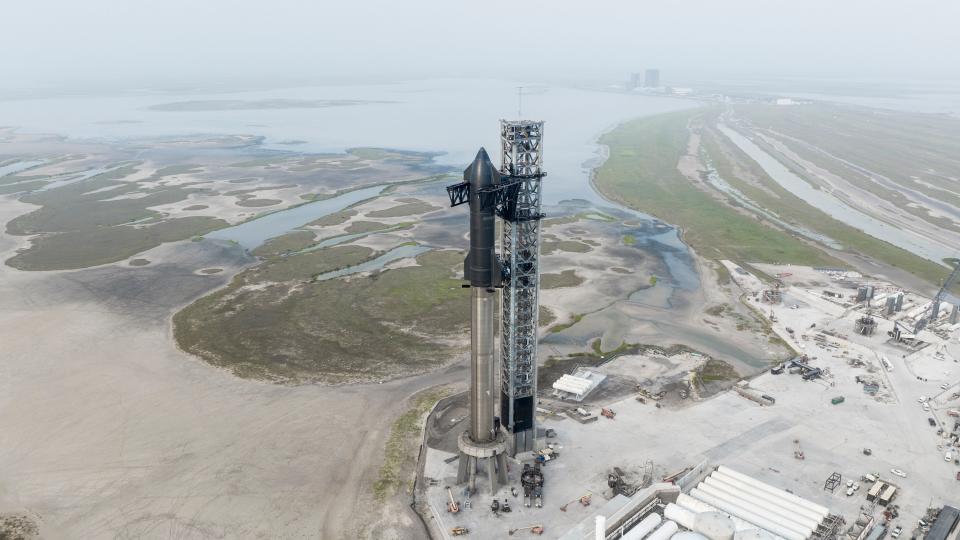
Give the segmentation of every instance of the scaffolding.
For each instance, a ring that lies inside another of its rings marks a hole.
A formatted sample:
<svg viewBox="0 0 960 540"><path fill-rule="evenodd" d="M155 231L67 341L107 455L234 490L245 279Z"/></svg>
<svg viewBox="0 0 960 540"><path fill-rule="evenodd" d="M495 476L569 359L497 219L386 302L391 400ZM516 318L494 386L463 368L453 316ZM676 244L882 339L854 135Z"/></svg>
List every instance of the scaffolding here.
<svg viewBox="0 0 960 540"><path fill-rule="evenodd" d="M513 436L512 453L532 451L536 434L535 419L538 326L539 258L539 244L541 212L541 182L545 174L542 170L542 145L543 121L513 121L501 120L501 168L502 182L514 187L516 194L510 207L499 213L503 219L501 251L505 275L502 300L501 365L501 420Z"/></svg>

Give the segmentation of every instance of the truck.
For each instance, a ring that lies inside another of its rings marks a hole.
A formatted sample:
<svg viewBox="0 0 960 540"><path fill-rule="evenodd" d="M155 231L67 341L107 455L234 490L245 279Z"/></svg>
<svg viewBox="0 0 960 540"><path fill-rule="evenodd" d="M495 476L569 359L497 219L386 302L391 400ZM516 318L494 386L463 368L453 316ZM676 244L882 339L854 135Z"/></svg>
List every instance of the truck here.
<svg viewBox="0 0 960 540"><path fill-rule="evenodd" d="M892 501L895 497L897 488L894 486L888 484L879 497L878 500L881 505L886 505Z"/></svg>
<svg viewBox="0 0 960 540"><path fill-rule="evenodd" d="M882 482L876 481L868 492L866 497L868 501L872 502L875 501L886 484Z"/></svg>
<svg viewBox="0 0 960 540"><path fill-rule="evenodd" d="M831 399L831 403L835 405L842 403L846 400L843 396L838 396Z"/></svg>

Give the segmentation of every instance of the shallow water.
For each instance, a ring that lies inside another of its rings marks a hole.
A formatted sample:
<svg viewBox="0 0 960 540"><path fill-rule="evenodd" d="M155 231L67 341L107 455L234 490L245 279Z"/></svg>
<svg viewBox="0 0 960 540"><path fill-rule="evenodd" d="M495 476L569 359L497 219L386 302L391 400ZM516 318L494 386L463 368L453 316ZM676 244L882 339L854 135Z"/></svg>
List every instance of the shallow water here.
<svg viewBox="0 0 960 540"><path fill-rule="evenodd" d="M340 211L358 202L377 196L383 190L383 186L376 186L348 192L332 198L308 203L291 208L270 213L231 227L215 231L206 235L206 238L236 242L246 249L251 250L261 245L266 241L327 215Z"/></svg>
<svg viewBox="0 0 960 540"><path fill-rule="evenodd" d="M31 160L27 161L17 161L6 165L0 166L0 177L2 177L18 173L27 169L44 164L45 160Z"/></svg>
<svg viewBox="0 0 960 540"><path fill-rule="evenodd" d="M410 257L414 257L431 249L429 247L417 245L408 245L399 246L373 259L360 264L322 274L316 277L315 281L322 281L341 277L357 273L381 269L388 263L397 260Z"/></svg>
<svg viewBox="0 0 960 540"><path fill-rule="evenodd" d="M246 134L265 137L265 148L301 152L340 152L352 147L380 147L443 153L437 159L438 164L462 167L469 163L481 146L487 147L493 160L499 160L499 119L517 117L517 81L444 79L373 85L288 88L224 93L151 92L108 96L78 96L0 101L0 113L5 125L16 125L23 131L56 133L74 137L112 139L177 136L188 134ZM694 107L695 101L555 86L526 85L523 100L524 117L545 120L544 164L548 174L543 195L547 203L577 197L599 202L589 185L589 173L601 151L595 141L602 132L627 119ZM149 107L169 102L225 99L233 100L318 99L341 99L378 101L342 107L213 111L157 111ZM305 141L299 145L280 144L292 140Z"/></svg>

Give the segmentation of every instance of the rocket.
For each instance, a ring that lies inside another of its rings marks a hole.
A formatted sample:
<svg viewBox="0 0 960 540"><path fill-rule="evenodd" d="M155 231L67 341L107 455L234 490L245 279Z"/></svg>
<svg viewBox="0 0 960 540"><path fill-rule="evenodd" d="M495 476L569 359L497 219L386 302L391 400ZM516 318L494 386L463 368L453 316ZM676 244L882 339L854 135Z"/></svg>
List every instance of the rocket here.
<svg viewBox="0 0 960 540"><path fill-rule="evenodd" d="M470 437L476 444L495 440L494 413L495 396L494 381L495 355L494 334L495 288L502 284L501 265L495 251L495 205L482 203L483 196L500 183L500 174L491 162L485 150L481 147L475 159L464 171L464 183L469 184L470 230L469 234L470 250L464 262L464 279L471 284L471 348Z"/></svg>
<svg viewBox="0 0 960 540"><path fill-rule="evenodd" d="M464 183L469 184L470 230L470 249L464 263L464 279L470 282L471 287L499 287L501 283L501 266L495 252L495 208L492 203L485 207L481 199L483 191L497 186L500 182L500 174L490 160L485 150L481 148L473 162L464 171Z"/></svg>

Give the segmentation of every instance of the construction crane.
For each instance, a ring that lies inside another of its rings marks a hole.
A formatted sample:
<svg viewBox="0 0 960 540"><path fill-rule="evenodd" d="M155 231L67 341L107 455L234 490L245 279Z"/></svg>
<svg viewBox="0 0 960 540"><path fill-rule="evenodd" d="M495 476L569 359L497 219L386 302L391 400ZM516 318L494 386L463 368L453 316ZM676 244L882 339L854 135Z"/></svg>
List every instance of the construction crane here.
<svg viewBox="0 0 960 540"><path fill-rule="evenodd" d="M459 513L460 509L458 504L454 498L451 488L448 485L447 489L449 501L447 505L447 511L451 513Z"/></svg>
<svg viewBox="0 0 960 540"><path fill-rule="evenodd" d="M948 295L950 290L960 275L960 264L957 264L944 282L942 286L932 301L928 309L924 311L923 315L915 321L914 334L918 333L927 326L930 322L934 322L939 315L939 311L940 305Z"/></svg>

